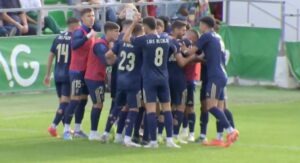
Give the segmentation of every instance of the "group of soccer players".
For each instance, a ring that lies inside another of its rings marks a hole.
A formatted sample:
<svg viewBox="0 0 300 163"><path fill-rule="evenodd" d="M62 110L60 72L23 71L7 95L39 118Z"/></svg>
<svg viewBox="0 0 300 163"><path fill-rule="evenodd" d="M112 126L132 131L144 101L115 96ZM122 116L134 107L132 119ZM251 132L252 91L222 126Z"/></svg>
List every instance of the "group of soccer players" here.
<svg viewBox="0 0 300 163"><path fill-rule="evenodd" d="M118 125L114 142L123 144L127 147L157 148L160 143L165 143L168 148L180 148L179 144L186 144L195 141L194 132L196 117L194 109L194 100L196 68L195 63L202 62L202 68L201 77L202 81L201 98L201 134L197 141L204 145L228 147L237 140L239 133L234 127L232 115L225 105L225 88L227 81L225 66L225 49L220 36L213 30L216 25L215 20L210 17L202 17L200 25L201 37L196 30L188 29L187 23L179 20L172 21L171 32L167 32L167 21L150 17L142 18L138 12L134 14L133 20L124 20L121 27L115 23L107 22L104 26L104 35L100 39L92 29L95 19L93 9L88 8L81 10L81 21L71 17L68 22L68 31L59 35L54 40L48 62L47 73L44 81L46 85L50 85L51 67L54 57L56 61L54 75L56 88L60 103L54 119L48 131L53 137L58 137L57 126L61 121L64 126L63 140L71 140L75 137L84 138L97 141L110 142L110 131L114 124ZM101 136L98 131L98 125L104 102L104 96L106 88L106 66L112 66L111 83L111 93L112 101L104 132ZM81 128L81 123L84 115L88 94L92 100L91 121L91 130L88 136ZM206 134L209 112L217 119L217 138L209 143L206 138ZM73 115L75 115L75 123L74 132L70 127ZM227 131L227 139L223 141L223 129ZM166 138L161 137L164 127L166 132ZM179 136L182 125L184 138ZM190 134L186 131L189 125Z"/></svg>

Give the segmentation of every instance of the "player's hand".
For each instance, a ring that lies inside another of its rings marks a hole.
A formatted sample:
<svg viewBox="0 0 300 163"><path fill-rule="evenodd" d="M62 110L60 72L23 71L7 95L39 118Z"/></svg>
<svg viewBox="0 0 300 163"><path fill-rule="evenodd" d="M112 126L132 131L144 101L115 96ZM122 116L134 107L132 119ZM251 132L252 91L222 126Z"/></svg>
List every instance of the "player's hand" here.
<svg viewBox="0 0 300 163"><path fill-rule="evenodd" d="M50 76L45 76L44 81L43 82L45 86L50 87L50 80L51 82Z"/></svg>
<svg viewBox="0 0 300 163"><path fill-rule="evenodd" d="M88 40L89 39L92 38L96 38L97 37L97 33L92 29L91 30L87 35Z"/></svg>
<svg viewBox="0 0 300 163"><path fill-rule="evenodd" d="M134 20L133 18L134 23L138 23L141 19L141 14L138 12L136 12L134 16Z"/></svg>

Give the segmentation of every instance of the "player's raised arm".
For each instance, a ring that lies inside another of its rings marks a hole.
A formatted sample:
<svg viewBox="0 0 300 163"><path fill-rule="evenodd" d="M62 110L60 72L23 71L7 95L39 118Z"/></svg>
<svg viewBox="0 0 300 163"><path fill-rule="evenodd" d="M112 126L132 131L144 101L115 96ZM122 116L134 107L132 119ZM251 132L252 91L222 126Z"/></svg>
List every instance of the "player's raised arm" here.
<svg viewBox="0 0 300 163"><path fill-rule="evenodd" d="M141 18L141 14L137 12L134 17L133 23L130 25L129 29L125 32L123 40L124 42L129 43L131 42L130 37L131 39L132 33L136 25L140 20Z"/></svg>
<svg viewBox="0 0 300 163"><path fill-rule="evenodd" d="M50 79L51 76L51 73L52 65L55 54L52 52L51 51L48 58L47 69L46 74L44 78L44 82L43 82L45 86L51 87L50 86L51 77Z"/></svg>

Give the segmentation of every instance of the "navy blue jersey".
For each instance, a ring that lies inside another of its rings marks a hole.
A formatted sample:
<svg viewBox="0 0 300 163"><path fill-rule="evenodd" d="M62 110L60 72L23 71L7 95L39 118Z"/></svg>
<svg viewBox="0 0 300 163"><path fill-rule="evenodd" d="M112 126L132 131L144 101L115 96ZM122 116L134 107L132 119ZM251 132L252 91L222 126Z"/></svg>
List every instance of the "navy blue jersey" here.
<svg viewBox="0 0 300 163"><path fill-rule="evenodd" d="M169 52L168 66L169 78L172 80L182 81L184 83L186 82L185 77L185 73L183 68L178 65L176 59L175 55L176 55L180 48L179 40L175 39L171 39L170 42L171 47L172 47Z"/></svg>
<svg viewBox="0 0 300 163"><path fill-rule="evenodd" d="M117 74L118 78L117 80L118 84L118 88L125 89L140 89L141 87L141 76L142 56L142 50L139 48L135 48L132 44L128 43L126 43L122 40L117 41L112 49L113 52L118 55L118 70Z"/></svg>
<svg viewBox="0 0 300 163"><path fill-rule="evenodd" d="M170 47L169 42L169 37L167 36L162 36L154 34L150 34L142 36L132 39L132 43L136 48L140 48L142 49L143 57L142 72L142 76L143 80L148 81L154 81L158 82L163 81L167 81L168 79L168 72L167 63L169 52Z"/></svg>
<svg viewBox="0 0 300 163"><path fill-rule="evenodd" d="M72 33L70 32L65 32L56 37L52 44L51 51L55 56L55 66L54 73L55 81L58 82L58 81L61 82L69 81L69 67L71 59L71 39Z"/></svg>
<svg viewBox="0 0 300 163"><path fill-rule="evenodd" d="M207 68L207 75L206 75L208 80L213 79L223 80L227 80L227 76L226 72L222 63L222 56L223 54L221 46L221 41L220 39L215 32L209 32L205 33L200 37L196 43L196 45L198 48L200 50L204 52Z"/></svg>

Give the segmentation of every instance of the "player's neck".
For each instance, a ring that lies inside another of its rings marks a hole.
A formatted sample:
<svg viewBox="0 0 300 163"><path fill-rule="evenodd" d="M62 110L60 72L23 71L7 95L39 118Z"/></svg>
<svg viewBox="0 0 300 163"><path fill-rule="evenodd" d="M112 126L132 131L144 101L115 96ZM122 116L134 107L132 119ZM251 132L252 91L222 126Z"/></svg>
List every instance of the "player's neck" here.
<svg viewBox="0 0 300 163"><path fill-rule="evenodd" d="M152 30L150 31L146 34L153 34L157 35L158 34L156 30Z"/></svg>

